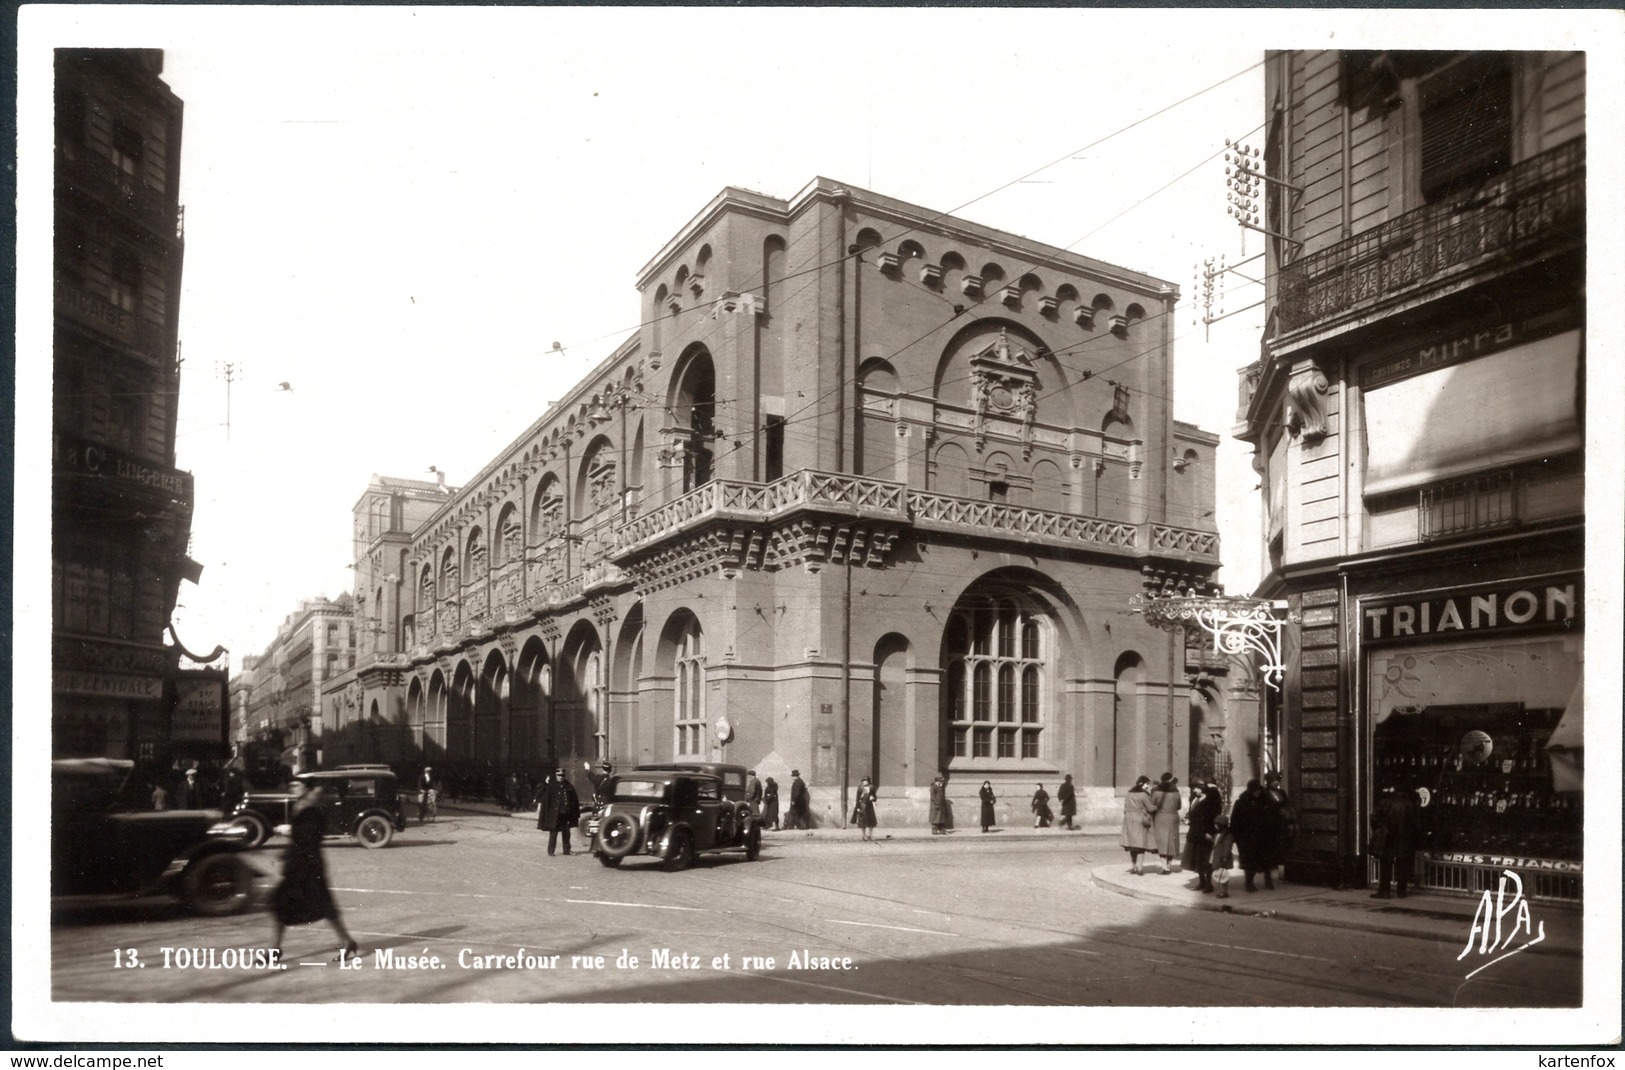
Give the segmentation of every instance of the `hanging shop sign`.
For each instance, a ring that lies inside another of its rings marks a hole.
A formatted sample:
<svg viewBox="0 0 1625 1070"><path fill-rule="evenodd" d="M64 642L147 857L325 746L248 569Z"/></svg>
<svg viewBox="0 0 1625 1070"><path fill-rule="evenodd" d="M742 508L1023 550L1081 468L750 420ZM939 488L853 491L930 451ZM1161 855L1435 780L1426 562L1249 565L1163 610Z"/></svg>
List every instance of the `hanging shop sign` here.
<svg viewBox="0 0 1625 1070"><path fill-rule="evenodd" d="M172 713L170 739L175 742L198 742L223 743L227 737L226 681L220 674L190 675L179 673L175 681L175 703Z"/></svg>
<svg viewBox="0 0 1625 1070"><path fill-rule="evenodd" d="M1362 641L1373 642L1429 636L1444 637L1554 625L1575 626L1581 622L1582 577L1578 572L1544 579L1462 589L1378 603L1363 602L1361 612Z"/></svg>

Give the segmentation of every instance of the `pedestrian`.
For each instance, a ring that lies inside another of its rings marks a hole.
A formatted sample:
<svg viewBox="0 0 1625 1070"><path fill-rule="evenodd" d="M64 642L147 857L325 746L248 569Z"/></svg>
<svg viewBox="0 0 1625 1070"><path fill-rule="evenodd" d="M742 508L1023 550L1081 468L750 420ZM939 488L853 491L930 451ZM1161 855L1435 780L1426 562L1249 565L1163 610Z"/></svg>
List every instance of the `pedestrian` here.
<svg viewBox="0 0 1625 1070"><path fill-rule="evenodd" d="M1031 809L1035 817L1034 828L1048 828L1052 822L1053 816L1049 803L1049 795L1040 782L1031 800Z"/></svg>
<svg viewBox="0 0 1625 1070"><path fill-rule="evenodd" d="M985 780L979 791L980 805L980 819L983 833L988 833L995 822L995 810L996 796L989 781Z"/></svg>
<svg viewBox="0 0 1625 1070"><path fill-rule="evenodd" d="M1162 875L1172 874L1172 861L1180 854L1179 831L1179 814L1184 803L1178 787L1178 779L1170 773L1164 773L1151 795L1155 848L1163 860Z"/></svg>
<svg viewBox="0 0 1625 1070"><path fill-rule="evenodd" d="M1230 872L1234 865L1234 842L1230 829L1229 819L1221 813L1214 820L1214 840L1209 859L1210 871L1210 882L1216 898L1229 898L1229 889Z"/></svg>
<svg viewBox="0 0 1625 1070"><path fill-rule="evenodd" d="M1130 853L1132 874L1139 875L1143 874L1140 858L1141 854L1154 849L1154 811L1149 790L1150 778L1141 774L1125 796L1121 845Z"/></svg>
<svg viewBox="0 0 1625 1070"><path fill-rule="evenodd" d="M1416 847L1419 836L1419 808L1415 793L1409 786L1398 789L1386 787L1374 806L1371 818L1372 834L1368 849L1379 860L1379 887L1371 898L1388 899L1397 879L1397 897L1406 899L1411 879Z"/></svg>
<svg viewBox="0 0 1625 1070"><path fill-rule="evenodd" d="M775 778L770 776L765 778L761 819L761 823L775 831L779 831L779 790Z"/></svg>
<svg viewBox="0 0 1625 1070"><path fill-rule="evenodd" d="M198 783L198 770L193 767L185 770L184 776L178 785L175 795L176 808L180 810L188 810L201 807L202 803Z"/></svg>
<svg viewBox="0 0 1625 1070"><path fill-rule="evenodd" d="M1193 801L1187 813L1188 828L1181 863L1182 869L1196 872L1198 879L1197 890L1205 893L1214 891L1211 881L1211 851L1215 835L1215 821L1221 814L1222 800L1215 788L1203 787L1199 794L1193 790Z"/></svg>
<svg viewBox="0 0 1625 1070"><path fill-rule="evenodd" d="M1289 796L1283 787L1281 773L1272 771L1264 778L1264 788L1270 802L1265 824L1266 855L1272 879L1283 872L1284 864L1296 839L1298 828L1297 815Z"/></svg>
<svg viewBox="0 0 1625 1070"><path fill-rule="evenodd" d="M323 790L295 778L288 786L293 796L289 824L276 830L289 836L289 841L284 850L281 877L273 895L274 930L273 947L280 949L285 926L307 924L320 920L329 920L341 941L342 950L349 955L357 954L358 946L345 926L329 885L322 854L322 841L325 834L325 817L321 808Z"/></svg>
<svg viewBox="0 0 1625 1070"><path fill-rule="evenodd" d="M810 801L809 792L798 770L792 770L792 780L790 792L790 804L788 820L789 827L796 830L808 829Z"/></svg>
<svg viewBox="0 0 1625 1070"><path fill-rule="evenodd" d="M930 789L929 821L933 835L946 835L947 805L945 779L940 772L932 782Z"/></svg>
<svg viewBox="0 0 1625 1070"><path fill-rule="evenodd" d="M161 782L155 782L152 793L152 807L154 811L166 811L170 809L170 795Z"/></svg>
<svg viewBox="0 0 1625 1070"><path fill-rule="evenodd" d="M220 784L220 801L222 811L228 815L232 814L244 797L246 790L241 768L234 764L229 764L222 770ZM233 762L238 761L234 757Z"/></svg>
<svg viewBox="0 0 1625 1070"><path fill-rule="evenodd" d="M854 806L851 818L852 823L860 829L861 839L873 842L873 830L876 824L875 803L876 793L869 777L863 777L856 790Z"/></svg>
<svg viewBox="0 0 1625 1070"><path fill-rule="evenodd" d="M563 836L563 853L567 856L571 854L571 830L580 816L579 799L575 790L568 780L562 767L556 767L552 776L544 786L538 806L537 828L546 830L549 834L547 852L549 856L554 856L560 832Z"/></svg>
<svg viewBox="0 0 1625 1070"><path fill-rule="evenodd" d="M1273 889L1275 885L1270 872L1267 819L1267 811L1271 805L1269 797L1257 779L1248 780L1247 787L1231 806L1230 823L1245 880L1245 889L1250 892L1256 891L1255 878L1260 871L1265 875L1266 888Z"/></svg>
<svg viewBox="0 0 1625 1070"><path fill-rule="evenodd" d="M418 780L419 795L418 800L418 813L420 824L427 822L434 785L433 769L429 766L425 766Z"/></svg>
<svg viewBox="0 0 1625 1070"><path fill-rule="evenodd" d="M755 769L748 770L746 793L746 800L749 804L753 815L761 816L764 789L762 781L758 779Z"/></svg>
<svg viewBox="0 0 1625 1070"><path fill-rule="evenodd" d="M1075 830L1074 821L1076 813L1076 798L1072 775L1067 773L1057 791L1056 796L1060 809L1060 826L1070 830Z"/></svg>

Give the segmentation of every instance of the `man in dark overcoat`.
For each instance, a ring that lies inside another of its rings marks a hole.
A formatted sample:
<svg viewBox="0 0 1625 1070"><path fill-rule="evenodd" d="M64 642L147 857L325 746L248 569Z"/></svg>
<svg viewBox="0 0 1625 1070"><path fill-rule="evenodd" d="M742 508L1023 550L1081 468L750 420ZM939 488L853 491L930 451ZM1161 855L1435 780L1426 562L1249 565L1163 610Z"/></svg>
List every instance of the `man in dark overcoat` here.
<svg viewBox="0 0 1625 1070"><path fill-rule="evenodd" d="M555 854L559 833L563 834L563 854L571 855L571 829L580 817L579 799L575 790L568 780L562 767L556 769L543 787L539 804L537 828L548 830L549 835L547 852L550 857Z"/></svg>
<svg viewBox="0 0 1625 1070"><path fill-rule="evenodd" d="M1060 809L1060 827L1064 827L1070 830L1074 829L1074 820L1076 813L1076 799L1072 776L1067 774L1057 791L1057 799Z"/></svg>
<svg viewBox="0 0 1625 1070"><path fill-rule="evenodd" d="M1414 791L1407 786L1399 789L1387 788L1375 803L1371 817L1372 833L1370 850L1379 859L1379 888L1371 898L1391 898L1391 887L1397 875L1397 893L1400 898L1406 898L1411 880L1415 853L1420 835L1420 808Z"/></svg>
<svg viewBox="0 0 1625 1070"><path fill-rule="evenodd" d="M1263 871L1267 888L1275 888L1271 870L1269 839L1271 833L1269 811L1273 804L1259 781L1249 779L1245 792L1235 800L1230 817L1231 830L1245 877L1246 891L1256 891L1255 875Z"/></svg>
<svg viewBox="0 0 1625 1070"><path fill-rule="evenodd" d="M790 794L790 803L787 823L789 828L799 830L808 828L810 801L809 792L798 770L793 770Z"/></svg>
<svg viewBox="0 0 1625 1070"><path fill-rule="evenodd" d="M945 779L939 773L930 786L929 819L932 835L945 835L948 816Z"/></svg>
<svg viewBox="0 0 1625 1070"><path fill-rule="evenodd" d="M746 800L749 804L753 814L760 816L764 788L762 782L758 777L755 770L751 768L748 772L746 795Z"/></svg>

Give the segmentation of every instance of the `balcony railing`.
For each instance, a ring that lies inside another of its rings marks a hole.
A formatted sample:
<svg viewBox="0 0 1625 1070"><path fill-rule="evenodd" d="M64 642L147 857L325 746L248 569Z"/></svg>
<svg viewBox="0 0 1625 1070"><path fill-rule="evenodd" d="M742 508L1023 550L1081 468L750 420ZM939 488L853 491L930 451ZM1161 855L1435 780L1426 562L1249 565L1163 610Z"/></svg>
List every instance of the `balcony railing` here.
<svg viewBox="0 0 1625 1070"><path fill-rule="evenodd" d="M925 527L972 528L997 534L1018 536L1024 540L1054 543L1081 543L1121 549L1133 549L1136 544L1137 527L1133 524L929 493L910 491L908 495L910 509L915 523Z"/></svg>
<svg viewBox="0 0 1625 1070"><path fill-rule="evenodd" d="M1282 268L1278 315L1282 333L1306 329L1407 296L1421 294L1466 276L1496 258L1515 260L1530 258L1564 238L1583 235L1585 215L1585 140L1577 139L1526 161L1450 200L1422 207Z"/></svg>

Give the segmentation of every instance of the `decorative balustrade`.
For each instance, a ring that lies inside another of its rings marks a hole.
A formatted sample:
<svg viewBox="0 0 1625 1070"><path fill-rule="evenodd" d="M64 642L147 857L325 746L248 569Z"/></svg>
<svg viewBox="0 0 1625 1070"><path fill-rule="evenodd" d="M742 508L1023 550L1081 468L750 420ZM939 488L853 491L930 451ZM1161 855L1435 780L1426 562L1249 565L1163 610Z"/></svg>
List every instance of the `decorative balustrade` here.
<svg viewBox="0 0 1625 1070"><path fill-rule="evenodd" d="M1028 540L1039 539L1060 542L1079 542L1122 549L1133 549L1136 544L1137 527L1133 524L921 492L911 491L907 495L911 513L916 523L947 525L958 528L971 527L994 533L1016 535Z"/></svg>
<svg viewBox="0 0 1625 1070"><path fill-rule="evenodd" d="M1218 533L1151 524L1151 550L1201 556L1216 556L1218 551Z"/></svg>
<svg viewBox="0 0 1625 1070"><path fill-rule="evenodd" d="M1295 331L1399 297L1436 288L1469 273L1491 257L1529 258L1567 235L1583 236L1585 213L1585 140L1577 139L1528 160L1450 200L1425 206L1281 268L1278 316L1282 331Z"/></svg>

